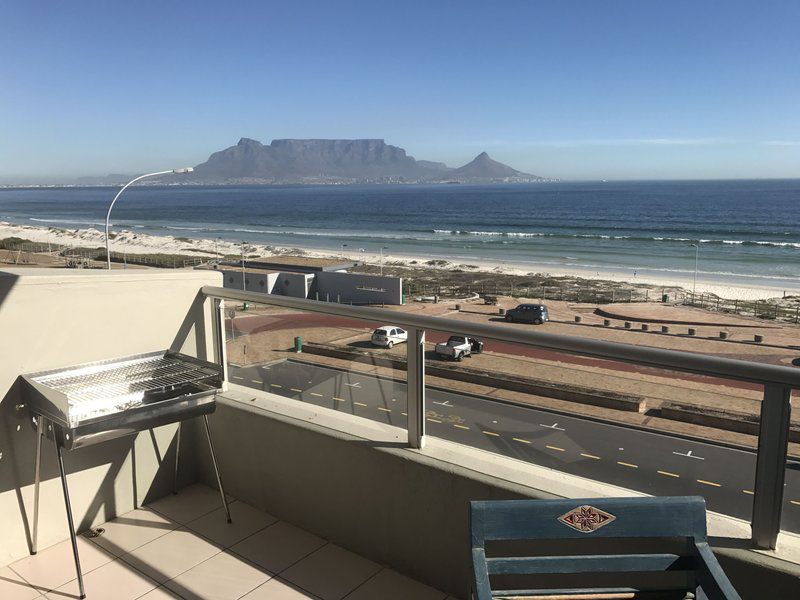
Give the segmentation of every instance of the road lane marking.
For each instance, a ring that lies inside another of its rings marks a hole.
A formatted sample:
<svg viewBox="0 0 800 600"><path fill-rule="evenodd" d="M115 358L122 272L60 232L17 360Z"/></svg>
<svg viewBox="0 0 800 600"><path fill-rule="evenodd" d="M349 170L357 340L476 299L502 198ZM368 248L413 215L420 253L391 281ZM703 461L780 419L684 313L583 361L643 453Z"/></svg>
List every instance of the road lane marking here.
<svg viewBox="0 0 800 600"><path fill-rule="evenodd" d="M257 384L261 384L263 383L262 380L254 379L249 380L253 383Z"/></svg>
<svg viewBox="0 0 800 600"><path fill-rule="evenodd" d="M532 444L531 443L529 440L513 437L512 440L522 443L528 444Z"/></svg>
<svg viewBox="0 0 800 600"><path fill-rule="evenodd" d="M448 400L441 402L437 401L433 401L433 405L434 404L451 407L453 406L449 403L449 400Z"/></svg>
<svg viewBox="0 0 800 600"><path fill-rule="evenodd" d="M378 410L385 412L392 412L391 409L389 409L382 407L378 407Z"/></svg>
<svg viewBox="0 0 800 600"><path fill-rule="evenodd" d="M546 448L557 451L563 452L566 450L564 449L559 447L548 445L546 445Z"/></svg>
<svg viewBox="0 0 800 600"><path fill-rule="evenodd" d="M484 434L497 437L500 437L500 434L493 432L483 430L485 431L482 431Z"/></svg>
<svg viewBox="0 0 800 600"><path fill-rule="evenodd" d="M696 481L699 483L715 487L722 487L721 484L720 484L713 482L697 479Z"/></svg>
<svg viewBox="0 0 800 600"><path fill-rule="evenodd" d="M364 407L367 407L367 404L355 401L354 400L353 404L356 405Z"/></svg>
<svg viewBox="0 0 800 600"><path fill-rule="evenodd" d="M345 402L345 399L339 397L335 397L334 395L333 400L341 402Z"/></svg>
<svg viewBox="0 0 800 600"><path fill-rule="evenodd" d="M359 382L355 382L357 383L345 383L343 384L350 387L361 388L361 383Z"/></svg>
<svg viewBox="0 0 800 600"><path fill-rule="evenodd" d="M402 412L400 413L404 416L408 416L407 412Z"/></svg>
<svg viewBox="0 0 800 600"><path fill-rule="evenodd" d="M442 421L434 418L427 417L426 419L429 421L436 423L442 423Z"/></svg>
<svg viewBox="0 0 800 600"><path fill-rule="evenodd" d="M321 397L323 397L323 394L318 393L314 392L310 392L312 396Z"/></svg>
<svg viewBox="0 0 800 600"><path fill-rule="evenodd" d="M617 461L617 465L618 463L619 465L631 468L638 468L638 465L633 464L620 461Z"/></svg>
<svg viewBox="0 0 800 600"><path fill-rule="evenodd" d="M800 501L790 500L790 503L796 505L800 506Z"/></svg>
<svg viewBox="0 0 800 600"><path fill-rule="evenodd" d="M395 402L398 400L395 398L390 399L394 402Z"/></svg>
<svg viewBox="0 0 800 600"><path fill-rule="evenodd" d="M275 384L274 383L270 384L271 387L280 388L284 387L283 386L279 384Z"/></svg>
<svg viewBox="0 0 800 600"><path fill-rule="evenodd" d="M468 430L471 429L467 426L466 426L459 424L453 424L453 426L460 429Z"/></svg>
<svg viewBox="0 0 800 600"><path fill-rule="evenodd" d="M754 492L750 490L747 490L743 489L742 492L749 495L754 495Z"/></svg>
<svg viewBox="0 0 800 600"><path fill-rule="evenodd" d="M551 425L540 424L541 427L543 427L561 431L565 431L565 429L563 428L557 427L558 423L555 423Z"/></svg>
<svg viewBox="0 0 800 600"><path fill-rule="evenodd" d="M301 393L302 393L303 390L296 388L290 388L290 391Z"/></svg>
<svg viewBox="0 0 800 600"><path fill-rule="evenodd" d="M580 453L580 455L586 458L588 458L596 460L600 460L600 457L593 455L584 453Z"/></svg>
<svg viewBox="0 0 800 600"><path fill-rule="evenodd" d="M242 380L244 380L244 377L238 376L232 376L233 379Z"/></svg>
<svg viewBox="0 0 800 600"><path fill-rule="evenodd" d="M685 453L675 452L672 454L699 460L705 460L705 458L697 456L692 455L693 450L690 450Z"/></svg>
<svg viewBox="0 0 800 600"><path fill-rule="evenodd" d="M671 477L678 478L681 477L677 474L676 474L669 472L658 470L657 473L665 476L669 476Z"/></svg>

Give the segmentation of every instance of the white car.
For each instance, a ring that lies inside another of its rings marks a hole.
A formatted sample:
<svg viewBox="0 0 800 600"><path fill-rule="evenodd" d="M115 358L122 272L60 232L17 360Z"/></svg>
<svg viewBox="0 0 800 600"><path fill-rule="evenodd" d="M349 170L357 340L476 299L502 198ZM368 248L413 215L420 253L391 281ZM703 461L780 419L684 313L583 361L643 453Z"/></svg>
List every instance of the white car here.
<svg viewBox="0 0 800 600"><path fill-rule="evenodd" d="M378 328L373 332L371 339L371 343L376 346L382 347L391 348L396 344L407 342L408 332L394 325L385 325Z"/></svg>

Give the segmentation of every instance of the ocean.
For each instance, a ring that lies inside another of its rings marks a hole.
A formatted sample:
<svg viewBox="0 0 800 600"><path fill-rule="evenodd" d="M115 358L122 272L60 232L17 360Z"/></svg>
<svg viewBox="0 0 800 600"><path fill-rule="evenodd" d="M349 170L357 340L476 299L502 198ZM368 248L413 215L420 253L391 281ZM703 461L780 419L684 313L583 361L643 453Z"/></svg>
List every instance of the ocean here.
<svg viewBox="0 0 800 600"><path fill-rule="evenodd" d="M734 278L791 286L800 286L800 180L731 181L609 182L557 182L520 185L453 185L165 187L131 187L115 207L112 217L114 228L129 228L149 234L222 239L339 252L344 244L347 253L376 252L385 245L387 255L417 255L466 265L475 260L518 265L535 264L550 270L577 269L691 277L695 268L695 244L699 244L698 269L703 278ZM0 219L17 224L70 228L102 227L108 204L117 190L113 188L34 188L26 189L0 189Z"/></svg>

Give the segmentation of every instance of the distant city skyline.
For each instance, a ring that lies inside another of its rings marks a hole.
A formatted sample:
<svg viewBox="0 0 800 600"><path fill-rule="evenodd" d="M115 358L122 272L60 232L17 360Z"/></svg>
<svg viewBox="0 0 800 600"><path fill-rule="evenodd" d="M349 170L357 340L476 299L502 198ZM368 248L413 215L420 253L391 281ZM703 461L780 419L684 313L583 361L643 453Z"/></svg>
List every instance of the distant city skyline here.
<svg viewBox="0 0 800 600"><path fill-rule="evenodd" d="M8 1L0 11L0 135L0 183L136 173L197 164L245 136L267 143L275 138L382 138L417 158L461 166L482 151L520 171L563 180L769 178L800 177L800 68L800 3L794 1L746 2L679 1L667 3L569 1L553 3L510 0L505 3L408 1L400 5L361 2L190 2L111 4L94 0L67 4Z"/></svg>

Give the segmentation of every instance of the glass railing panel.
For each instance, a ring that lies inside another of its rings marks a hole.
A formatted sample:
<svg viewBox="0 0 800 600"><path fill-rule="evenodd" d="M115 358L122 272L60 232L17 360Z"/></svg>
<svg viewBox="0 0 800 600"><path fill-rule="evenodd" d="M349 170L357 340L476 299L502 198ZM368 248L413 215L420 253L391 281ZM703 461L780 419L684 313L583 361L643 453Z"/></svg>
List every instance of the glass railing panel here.
<svg viewBox="0 0 800 600"><path fill-rule="evenodd" d="M756 421L763 392L761 386L639 366L587 356L571 355L493 339L481 339L481 350L461 343L459 332L427 331L426 416L427 434L581 477L653 495L700 495L706 498L709 509L750 521L756 461L757 421L749 434L719 415L727 406L749 411Z"/></svg>
<svg viewBox="0 0 800 600"><path fill-rule="evenodd" d="M406 346L400 326L265 305L227 301L225 310L228 368L229 380L234 383L328 409L404 428L407 422L405 370ZM387 332L387 336L373 335L376 331Z"/></svg>

